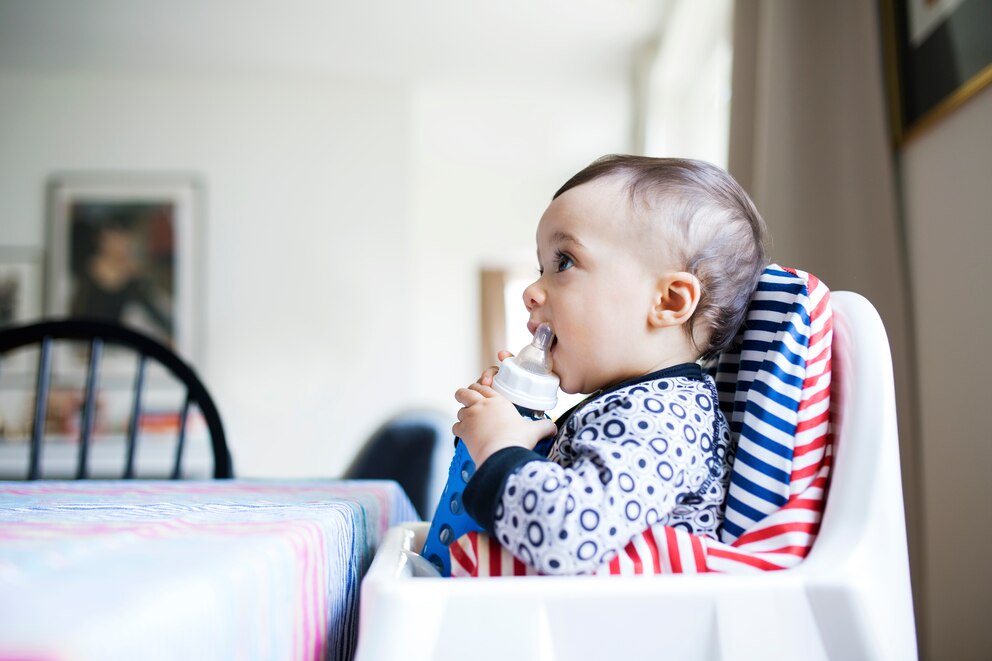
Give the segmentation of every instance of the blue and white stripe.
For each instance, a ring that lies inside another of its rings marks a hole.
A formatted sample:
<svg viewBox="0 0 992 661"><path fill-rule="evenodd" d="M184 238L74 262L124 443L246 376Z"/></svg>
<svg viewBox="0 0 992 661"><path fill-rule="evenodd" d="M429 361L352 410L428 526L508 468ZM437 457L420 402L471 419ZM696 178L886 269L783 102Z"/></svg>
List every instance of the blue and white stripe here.
<svg viewBox="0 0 992 661"><path fill-rule="evenodd" d="M721 541L731 543L756 523L782 507L789 499L799 405L802 398L811 331L806 279L772 264L764 271L752 300L744 328L739 338L739 351L725 351L717 368L715 378L720 392L721 404L736 441L736 454Z"/></svg>

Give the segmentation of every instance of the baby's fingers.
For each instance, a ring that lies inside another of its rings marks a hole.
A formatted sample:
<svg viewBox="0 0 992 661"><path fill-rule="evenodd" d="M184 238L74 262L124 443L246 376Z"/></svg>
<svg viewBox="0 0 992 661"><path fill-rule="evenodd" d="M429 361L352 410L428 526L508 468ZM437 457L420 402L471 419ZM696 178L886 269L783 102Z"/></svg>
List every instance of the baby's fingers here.
<svg viewBox="0 0 992 661"><path fill-rule="evenodd" d="M484 386L491 386L494 378L496 374L499 370L499 366L490 366L484 370L477 383ZM503 350L498 353L498 360L501 362L508 358L513 356L513 354L507 350Z"/></svg>
<svg viewBox="0 0 992 661"><path fill-rule="evenodd" d="M490 366L484 370L477 382L479 385L490 386L492 385L495 376L498 371L498 366Z"/></svg>
<svg viewBox="0 0 992 661"><path fill-rule="evenodd" d="M495 397L499 396L495 390L489 386L484 385L477 383L468 385L468 389L481 395L483 399Z"/></svg>
<svg viewBox="0 0 992 661"><path fill-rule="evenodd" d="M456 401L466 408L484 399L484 396L480 393L474 390L467 388L461 388L456 391L455 396Z"/></svg>

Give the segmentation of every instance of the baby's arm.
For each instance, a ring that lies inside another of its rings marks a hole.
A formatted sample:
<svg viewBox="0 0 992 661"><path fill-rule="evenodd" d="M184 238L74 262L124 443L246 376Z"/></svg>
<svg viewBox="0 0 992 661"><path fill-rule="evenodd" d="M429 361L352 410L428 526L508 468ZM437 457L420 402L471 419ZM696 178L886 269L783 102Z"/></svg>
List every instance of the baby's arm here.
<svg viewBox="0 0 992 661"><path fill-rule="evenodd" d="M678 418L668 406L661 413L647 414L640 397L634 396L607 401L591 412L582 411L582 420L575 420L573 439L561 461L566 468L521 448L507 448L494 453L486 464L480 466L463 495L467 511L514 555L546 574L572 574L592 572L619 552L632 538L670 513L676 506L678 496L696 490L709 474L706 458L711 454L701 448L712 448L713 418L702 416L700 420ZM686 434L691 434L700 442L684 443Z"/></svg>

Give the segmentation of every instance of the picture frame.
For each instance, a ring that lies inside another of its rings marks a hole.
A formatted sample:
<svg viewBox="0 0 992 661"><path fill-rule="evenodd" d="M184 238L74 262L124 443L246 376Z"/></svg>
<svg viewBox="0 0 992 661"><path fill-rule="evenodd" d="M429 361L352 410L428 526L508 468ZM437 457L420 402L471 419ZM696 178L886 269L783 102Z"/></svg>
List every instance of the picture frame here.
<svg viewBox="0 0 992 661"><path fill-rule="evenodd" d="M49 179L47 190L48 220L46 279L44 313L51 317L71 316L112 319L156 338L190 361L195 361L198 350L200 251L203 245L201 211L203 184L195 175L164 173L76 173L57 173Z"/></svg>
<svg viewBox="0 0 992 661"><path fill-rule="evenodd" d="M41 316L43 295L43 277L42 272L43 252L39 247L0 246L0 328L34 320Z"/></svg>
<svg viewBox="0 0 992 661"><path fill-rule="evenodd" d="M898 145L905 144L955 110L992 82L992 0L881 0L881 13L884 29L887 81L893 141Z"/></svg>

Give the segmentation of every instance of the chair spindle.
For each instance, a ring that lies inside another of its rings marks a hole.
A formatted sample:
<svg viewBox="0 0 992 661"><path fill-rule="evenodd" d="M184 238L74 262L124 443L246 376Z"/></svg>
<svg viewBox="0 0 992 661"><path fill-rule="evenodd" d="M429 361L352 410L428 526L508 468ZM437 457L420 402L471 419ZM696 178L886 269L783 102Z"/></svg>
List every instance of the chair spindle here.
<svg viewBox="0 0 992 661"><path fill-rule="evenodd" d="M188 389L180 415L179 425L175 456L173 469L170 478L178 480L181 476L181 462L184 449L186 434L186 430L188 415L192 400L192 396Z"/></svg>
<svg viewBox="0 0 992 661"><path fill-rule="evenodd" d="M38 372L36 385L34 417L30 453L28 480L37 480L40 476L41 445L44 433L50 382L51 350L52 340L51 336L45 336L41 343L38 361Z"/></svg>
<svg viewBox="0 0 992 661"><path fill-rule="evenodd" d="M76 479L86 479L88 475L88 461L90 441L95 424L95 408L97 379L99 372L99 364L102 356L103 342L102 338L93 338L91 343L87 373L85 396L82 412Z"/></svg>
<svg viewBox="0 0 992 661"><path fill-rule="evenodd" d="M134 386L134 396L128 430L126 463L124 475L124 479L132 479L134 475L134 464L138 426L141 412L141 402L144 383L144 378L147 356L142 353L139 357Z"/></svg>

